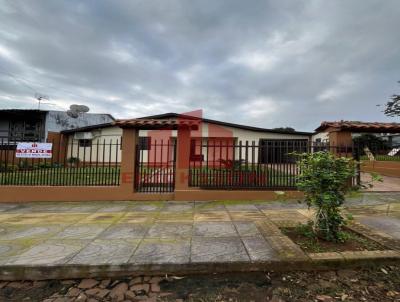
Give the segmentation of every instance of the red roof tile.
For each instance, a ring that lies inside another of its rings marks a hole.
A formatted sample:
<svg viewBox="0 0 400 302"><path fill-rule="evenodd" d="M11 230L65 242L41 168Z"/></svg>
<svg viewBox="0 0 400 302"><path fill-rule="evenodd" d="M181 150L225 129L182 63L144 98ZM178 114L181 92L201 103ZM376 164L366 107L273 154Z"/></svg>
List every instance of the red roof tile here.
<svg viewBox="0 0 400 302"><path fill-rule="evenodd" d="M197 130L199 125L199 120L189 119L126 119L124 120L118 120L114 122L114 125L124 128L149 129L147 130L154 129L158 129L162 130L164 129L168 130L181 128L184 127L188 127L193 130Z"/></svg>
<svg viewBox="0 0 400 302"><path fill-rule="evenodd" d="M329 128L335 128L338 130L345 130L355 132L366 132L383 133L387 132L388 133L396 133L400 132L400 123L392 123L372 122L350 121L335 121L331 122L325 121L314 131L320 132L325 130Z"/></svg>

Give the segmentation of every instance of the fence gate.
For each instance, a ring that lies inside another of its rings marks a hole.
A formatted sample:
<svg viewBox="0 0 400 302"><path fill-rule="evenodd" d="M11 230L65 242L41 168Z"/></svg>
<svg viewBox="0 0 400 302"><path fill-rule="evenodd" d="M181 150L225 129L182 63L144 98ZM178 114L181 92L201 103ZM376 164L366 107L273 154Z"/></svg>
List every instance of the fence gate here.
<svg viewBox="0 0 400 302"><path fill-rule="evenodd" d="M136 150L136 159L135 188L137 192L158 193L164 193L173 192L175 187L176 140L172 138L168 139L152 140L151 137L140 137Z"/></svg>

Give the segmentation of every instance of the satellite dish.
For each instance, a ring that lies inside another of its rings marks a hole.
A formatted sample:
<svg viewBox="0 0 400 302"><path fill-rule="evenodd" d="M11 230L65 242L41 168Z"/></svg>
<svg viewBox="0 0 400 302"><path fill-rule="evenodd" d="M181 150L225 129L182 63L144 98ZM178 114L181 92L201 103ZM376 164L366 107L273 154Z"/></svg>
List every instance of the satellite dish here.
<svg viewBox="0 0 400 302"><path fill-rule="evenodd" d="M74 104L70 106L70 110L75 112L82 113L86 113L90 111L88 110L90 110L88 106L82 105Z"/></svg>
<svg viewBox="0 0 400 302"><path fill-rule="evenodd" d="M85 113L89 112L89 110L90 110L88 106L83 105L79 105L79 111Z"/></svg>
<svg viewBox="0 0 400 302"><path fill-rule="evenodd" d="M70 106L70 110L67 111L67 115L73 118L78 118L80 114L89 112L89 107L84 105L73 104Z"/></svg>
<svg viewBox="0 0 400 302"><path fill-rule="evenodd" d="M65 113L67 113L67 115L73 118L77 118L79 117L79 113L76 112L71 110L69 110Z"/></svg>

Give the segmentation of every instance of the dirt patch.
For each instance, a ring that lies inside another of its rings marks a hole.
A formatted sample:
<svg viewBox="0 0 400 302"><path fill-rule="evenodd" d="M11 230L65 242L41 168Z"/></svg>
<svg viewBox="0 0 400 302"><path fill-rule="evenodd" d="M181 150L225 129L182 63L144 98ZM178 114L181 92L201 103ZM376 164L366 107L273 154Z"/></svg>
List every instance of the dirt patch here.
<svg viewBox="0 0 400 302"><path fill-rule="evenodd" d="M92 279L80 280L46 281L32 282L28 281L18 282L0 282L0 301L20 302L24 301L45 302L104 301L126 301L201 302L237 302L241 301L302 302L326 302L341 301L358 302L363 301L378 302L389 302L400 301L400 265L388 265L371 268L357 269L333 270L321 272L303 272L281 273L274 272L254 273L226 274L197 275L181 277L175 276L155 276L129 277L118 279Z"/></svg>
<svg viewBox="0 0 400 302"><path fill-rule="evenodd" d="M388 249L378 243L363 236L351 230L347 230L343 232L347 238L347 240L343 242L336 243L327 241L317 237L310 234L305 234L297 228L281 228L281 231L287 236L294 242L301 247L303 251L311 253L326 252L334 252L357 251L367 251L386 250Z"/></svg>
<svg viewBox="0 0 400 302"><path fill-rule="evenodd" d="M52 280L48 281L42 281L32 282L28 281L20 282L1 282L0 285L0 301L18 302L25 301L36 302L42 301L49 297L55 293L60 293L65 294L69 286L62 284L62 281L56 280Z"/></svg>
<svg viewBox="0 0 400 302"><path fill-rule="evenodd" d="M357 301L386 302L400 301L400 266L391 266L371 269L347 270L316 272L295 272L287 274L270 272L241 274L193 276L171 282L163 281L161 288L163 292L168 292L172 294L160 300L169 302L182 301L200 301L204 302L225 301L237 302L242 301L247 301L299 302L322 301L328 302L339 301Z"/></svg>

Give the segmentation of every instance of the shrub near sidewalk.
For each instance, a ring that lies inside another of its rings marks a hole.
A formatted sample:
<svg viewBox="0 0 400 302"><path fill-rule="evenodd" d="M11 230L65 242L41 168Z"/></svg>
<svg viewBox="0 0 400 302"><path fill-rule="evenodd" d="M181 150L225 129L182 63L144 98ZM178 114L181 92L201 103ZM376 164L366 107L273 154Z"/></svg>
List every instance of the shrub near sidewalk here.
<svg viewBox="0 0 400 302"><path fill-rule="evenodd" d="M306 201L308 206L312 206L316 208L316 215L313 227L315 234L319 237L328 241L341 242L345 240L342 230L345 220L340 211L340 207L344 202L346 193L352 189L348 181L355 176L355 163L353 159L342 157L336 157L332 154L328 152L315 152L317 153L297 154L300 158L299 163L300 173L297 177L297 185L298 189L304 192Z"/></svg>

